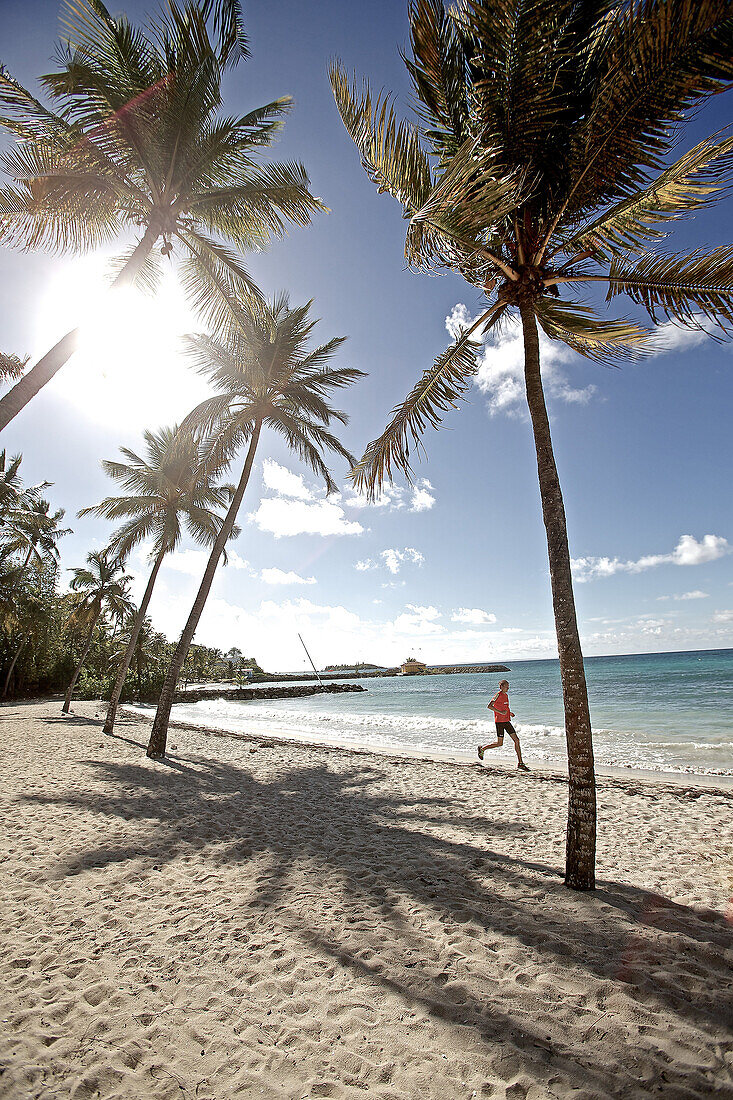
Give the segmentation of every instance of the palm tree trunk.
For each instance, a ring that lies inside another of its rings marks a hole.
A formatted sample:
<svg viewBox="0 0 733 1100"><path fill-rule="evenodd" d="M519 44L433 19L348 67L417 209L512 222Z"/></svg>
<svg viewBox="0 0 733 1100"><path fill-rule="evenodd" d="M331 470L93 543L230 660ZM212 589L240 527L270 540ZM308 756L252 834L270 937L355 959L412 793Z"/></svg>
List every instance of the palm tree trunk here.
<svg viewBox="0 0 733 1100"><path fill-rule="evenodd" d="M67 690L64 703L62 709L62 713L69 713L72 694L78 677L91 647L93 633L101 611L94 617L82 655L77 665Z"/></svg>
<svg viewBox="0 0 733 1100"><path fill-rule="evenodd" d="M16 651L5 679L2 694L2 698L5 698L7 694L11 677L18 659L28 639L24 637Z"/></svg>
<svg viewBox="0 0 733 1100"><path fill-rule="evenodd" d="M207 600L219 560L223 552L236 520L238 511L249 479L261 429L261 421L256 421L241 477L223 524L212 549L201 584L180 640L174 653L161 693L147 750L148 757L155 758L164 756L171 709L179 675L187 656L196 629Z"/></svg>
<svg viewBox="0 0 733 1100"><path fill-rule="evenodd" d="M523 299L520 305L524 339L526 392L534 435L544 523L546 529L550 572L564 704L569 780L569 792L565 882L568 887L581 890L593 889L595 884L596 807L594 763L591 726L583 659L576 617L564 505L552 445L549 421L541 382L539 344L536 320L531 300Z"/></svg>
<svg viewBox="0 0 733 1100"><path fill-rule="evenodd" d="M148 608L157 576L167 550L163 548L157 557L149 578L141 603L133 623L130 636L117 676L111 696L103 729L103 733L110 734L113 730L120 696L135 649L138 636Z"/></svg>
<svg viewBox="0 0 733 1100"><path fill-rule="evenodd" d="M80 328L75 328L54 345L8 392L0 401L0 432L4 429L7 425L56 374L77 350L80 332ZM147 228L146 232L123 269L116 278L111 288L117 288L132 282L150 253L160 233L160 229L152 225Z"/></svg>

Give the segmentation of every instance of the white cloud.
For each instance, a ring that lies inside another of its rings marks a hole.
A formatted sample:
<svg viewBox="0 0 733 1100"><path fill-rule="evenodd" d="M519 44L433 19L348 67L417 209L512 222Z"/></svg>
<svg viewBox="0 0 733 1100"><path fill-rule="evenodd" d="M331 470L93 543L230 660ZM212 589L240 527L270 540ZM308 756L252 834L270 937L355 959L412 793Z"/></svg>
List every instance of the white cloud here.
<svg viewBox="0 0 733 1100"><path fill-rule="evenodd" d="M713 622L720 623L724 623L733 622L733 608L714 612L713 618Z"/></svg>
<svg viewBox="0 0 733 1100"><path fill-rule="evenodd" d="M404 489L388 483L383 486L381 492L371 502L366 495L352 490L349 496L343 498L343 502L347 507L364 508L380 508L388 510L397 510L404 507Z"/></svg>
<svg viewBox="0 0 733 1100"><path fill-rule="evenodd" d="M731 548L725 538L713 535L705 535L699 544L692 535L683 535L673 553L674 563L680 565L696 565L715 560L729 552Z"/></svg>
<svg viewBox="0 0 733 1100"><path fill-rule="evenodd" d="M263 480L267 488L282 496L310 501L315 498L315 493L306 486L302 476L294 473L286 468L271 460L266 459L263 464Z"/></svg>
<svg viewBox="0 0 733 1100"><path fill-rule="evenodd" d="M285 572L277 568L266 568L261 571L260 577L266 584L275 585L306 584L310 585L317 583L315 577L303 578L293 571Z"/></svg>
<svg viewBox="0 0 733 1100"><path fill-rule="evenodd" d="M394 548L389 548L381 551L380 555L386 567L392 574L397 575L403 563L414 563L420 565L424 563L424 555L419 551L413 548L407 547L402 550Z"/></svg>
<svg viewBox="0 0 733 1100"><path fill-rule="evenodd" d="M684 351L698 346L708 340L710 332L716 328L711 321L703 315L697 315L696 320L700 327L695 329L679 325L672 321L661 324L655 329L650 344L653 356L678 351Z"/></svg>
<svg viewBox="0 0 733 1100"><path fill-rule="evenodd" d="M302 477L270 460L265 460L263 467L263 478L267 487L278 495L262 498L256 511L249 514L249 520L257 525L260 530L271 533L277 538L306 534L326 536L357 535L363 533L364 529L359 523L347 520L339 497L328 499L323 488L308 487Z"/></svg>
<svg viewBox="0 0 733 1100"><path fill-rule="evenodd" d="M226 550L226 567L241 570L249 571L250 567L249 562L239 556L235 550Z"/></svg>
<svg viewBox="0 0 733 1100"><path fill-rule="evenodd" d="M366 495L353 492L343 499L343 504L348 507L363 508L375 508L393 511L408 507L409 512L420 512L431 509L435 503L434 487L427 478L420 478L412 486L407 489L390 484L385 484L380 493L373 501L369 501Z"/></svg>
<svg viewBox="0 0 733 1100"><path fill-rule="evenodd" d="M430 606L423 606L408 604L405 612L398 616L394 621L393 627L396 632L409 635L423 635L443 632L444 628L435 621L442 616L436 607Z"/></svg>
<svg viewBox="0 0 733 1100"><path fill-rule="evenodd" d="M487 396L489 412L493 415L503 412L513 415L524 411L525 394L524 381L524 349L521 325L518 317L511 317L497 330L491 330L486 336L483 349L477 358L478 366L475 382L481 392ZM583 404L588 402L596 392L596 387L592 384L582 388L573 387L561 367L579 358L559 341L550 341L541 330L539 336L543 379L548 395L566 403ZM446 328L453 339L476 318L471 317L466 306L459 302L446 319Z"/></svg>
<svg viewBox="0 0 733 1100"><path fill-rule="evenodd" d="M575 580L581 583L600 577L606 577L622 572L635 574L663 564L671 564L683 566L696 565L714 561L732 550L725 537L707 534L698 542L693 536L685 534L681 536L677 545L671 553L644 556L635 561L623 561L617 558L599 557L584 557L570 560ZM703 598L696 595L687 594L684 598Z"/></svg>
<svg viewBox="0 0 733 1100"><path fill-rule="evenodd" d="M381 561L367 558L356 562L354 567L357 571L362 572L373 570L383 566L394 575L398 573L403 564L408 563L422 565L425 560L424 555L415 548L405 547L404 549L388 548L380 552L379 557Z"/></svg>
<svg viewBox="0 0 733 1100"><path fill-rule="evenodd" d="M677 601L688 601L709 598L709 594L700 590L695 590L677 595L673 595L673 599Z"/></svg>
<svg viewBox="0 0 733 1100"><path fill-rule="evenodd" d="M207 551L189 549L181 551L175 551L166 556L162 567L193 576L203 576L207 561L210 555Z"/></svg>
<svg viewBox="0 0 733 1100"><path fill-rule="evenodd" d="M336 503L323 499L309 503L301 500L276 497L262 499L256 512L250 514L249 519L256 524L260 530L272 533L277 538L306 534L326 536L357 535L363 533L364 529L359 523L347 520L342 507Z"/></svg>
<svg viewBox="0 0 733 1100"><path fill-rule="evenodd" d="M552 657L558 655L552 629L508 636L485 625L451 624L436 606L409 604L391 618L379 603L370 608L372 616L363 617L340 605L320 605L305 598L266 599L246 608L214 595L208 601L194 640L226 650L233 644L256 657L270 671L305 671L307 665L297 634L301 632L318 668L332 662L345 663L371 659L382 665L397 665L411 653L430 663L441 664L488 660L505 661L527 657ZM159 583L159 591L154 595L151 613L157 628L163 630L170 639L178 639L196 589L193 580L167 573Z"/></svg>
<svg viewBox="0 0 733 1100"><path fill-rule="evenodd" d="M435 503L436 499L432 494L434 488L427 479L423 478L418 480L412 488L412 493L410 509L411 512L420 512L431 509Z"/></svg>
<svg viewBox="0 0 733 1100"><path fill-rule="evenodd" d="M451 621L456 622L477 625L491 624L496 622L496 615L477 608L460 608L451 615Z"/></svg>

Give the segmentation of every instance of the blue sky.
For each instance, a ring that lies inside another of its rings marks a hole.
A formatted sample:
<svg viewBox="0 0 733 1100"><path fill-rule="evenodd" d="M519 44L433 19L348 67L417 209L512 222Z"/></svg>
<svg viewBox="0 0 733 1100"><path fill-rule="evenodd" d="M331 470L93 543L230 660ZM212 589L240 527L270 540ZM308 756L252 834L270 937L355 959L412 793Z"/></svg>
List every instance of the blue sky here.
<svg viewBox="0 0 733 1100"><path fill-rule="evenodd" d="M378 507L358 502L336 466L344 494L331 500L274 438L265 438L240 518L242 530L227 568L221 570L195 640L227 649L234 644L272 669L303 667L297 632L302 632L318 664L359 659L391 664L412 653L429 662L500 660L556 656L546 552L531 431L521 395L521 356L512 332L486 350L466 403L425 439L428 459L416 467L416 490L400 482ZM620 370L589 363L557 346L545 348L545 382L576 570L579 621L587 655L732 646L733 635L733 535L730 488L733 349L694 334L665 329L665 352ZM287 93L297 101L271 159L301 159L330 211L247 264L266 293L287 290L294 304L313 297L318 340L348 335L339 359L368 373L340 402L352 418L343 439L356 454L384 427L390 411L448 342L451 323L479 313L480 295L456 276L428 277L404 269L404 223L395 200L376 194L338 117L325 71L332 57L395 94L407 112L409 89L399 50L407 41L406 5L399 0L369 3L256 0L245 7L253 57L227 77L225 110L238 113ZM88 549L103 545L111 529L100 520L73 520L76 511L115 490L99 467L121 445L139 447L142 429L173 423L197 401L202 388L178 356L175 333L192 329L172 275L159 300L112 313L102 298L106 257L29 255L0 249L0 318L3 350L38 356L81 317L90 317L87 347L4 433L3 446L21 453L27 481L53 480L49 496L75 529L62 543L64 568L80 564ZM57 34L58 0L2 0L3 37L0 60L25 84L49 69ZM172 637L181 629L203 569L202 553L186 543L163 572L151 608L154 624ZM732 241L733 198L678 228L669 247L710 247ZM731 121L731 93L718 97L692 119L682 141L685 148ZM128 0L110 6L138 20L151 5ZM141 554L130 563L139 593L147 565Z"/></svg>

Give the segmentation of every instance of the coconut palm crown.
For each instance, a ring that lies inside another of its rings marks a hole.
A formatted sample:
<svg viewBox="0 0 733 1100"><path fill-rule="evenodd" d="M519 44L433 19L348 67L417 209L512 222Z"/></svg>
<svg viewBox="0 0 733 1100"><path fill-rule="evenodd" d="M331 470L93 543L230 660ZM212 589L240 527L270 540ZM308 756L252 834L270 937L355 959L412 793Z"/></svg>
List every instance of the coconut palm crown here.
<svg viewBox="0 0 733 1100"><path fill-rule="evenodd" d="M401 202L407 224L405 257L414 269L458 271L485 295L488 307L420 379L379 439L371 443L355 472L356 485L373 495L393 468L410 474L410 451L465 391L477 364L469 336L485 331L525 300L548 337L561 340L581 355L604 362L641 352L648 333L634 321L607 318L576 295L585 285L602 284L609 302L621 294L642 306L654 323L664 318L683 325L733 324L733 245L682 253L659 248L672 223L713 204L727 192L733 178L733 135L713 134L669 164L684 114L706 97L725 90L733 79L733 7L728 0L552 0L470 0L448 11L440 0L413 0L409 7L412 57L405 57L417 101L417 121L398 120L388 96L373 98L366 83L360 92L339 62L331 66L331 81L339 111L371 179Z"/></svg>
<svg viewBox="0 0 733 1100"><path fill-rule="evenodd" d="M331 82L340 114L375 185L401 202L407 226L405 256L416 270L459 272L486 297L479 316L418 380L379 438L370 443L352 474L356 487L373 497L396 470L411 476L411 460L428 425L436 428L466 390L477 367L474 336L519 313L524 340L526 393L532 421L547 542L564 701L569 773L569 803L565 882L575 889L591 889L595 880L595 778L587 690L575 610L565 514L541 380L538 327L586 357L606 362L641 353L650 331L632 320L605 316L577 295L584 288L604 287L608 302L623 294L652 320L724 330L733 323L733 247L728 244L683 253L661 246L671 224L713 204L729 187L733 170L733 137L728 131L712 135L680 156L673 153L683 119L701 101L728 88L733 80L733 4L725 0L468 0L448 9L441 0L412 0L409 6L411 56L404 55L415 95L416 121L398 120L390 98L351 83L341 63L331 65Z"/></svg>
<svg viewBox="0 0 733 1100"><path fill-rule="evenodd" d="M347 424L348 415L333 408L328 399L329 392L352 384L365 374L356 368L332 366L329 361L347 338L339 336L309 351L307 345L318 321L309 317L312 301L291 309L287 295L282 294L271 303L242 309L217 335L199 334L186 337L183 344L191 366L207 378L217 395L202 402L183 423L209 436L210 461L221 463L250 441L255 428L269 427L282 437L289 448L322 479L329 494L338 489L323 458L324 449L341 456L353 465L354 457L327 428L331 421Z"/></svg>
<svg viewBox="0 0 733 1100"><path fill-rule="evenodd" d="M218 292L223 285L243 296L260 296L237 254L223 240L242 250L262 250L272 238L284 235L288 223L305 225L324 204L309 193L307 172L299 162L260 164L260 151L271 143L293 101L288 95L238 116L222 115L221 81L226 68L249 55L238 0L189 0L183 5L167 0L165 10L144 28L132 26L124 16L113 17L100 0L66 0L63 8L65 37L56 58L60 68L40 80L55 109L45 106L7 73L0 71L0 124L16 142L0 156L0 163L15 183L0 189L0 241L27 249L79 252L105 244L127 230L138 242L119 259L117 281L155 285L162 255L180 253L179 274L191 300L207 321L218 321L226 307ZM34 385L33 370L0 402L0 428L18 411L12 401Z"/></svg>
<svg viewBox="0 0 733 1100"><path fill-rule="evenodd" d="M108 542L110 554L125 559L141 543L151 543L151 557L172 552L179 544L185 528L199 545L208 546L220 531L222 521L221 510L225 510L231 499L233 487L215 482L220 469L212 467L207 449L191 432L174 426L154 432L146 430L144 434L146 453L143 457L125 446L119 449L128 462L104 460L101 465L107 475L120 483L126 491L123 495L107 497L98 504L81 510L78 516L95 515L113 521L124 521Z"/></svg>

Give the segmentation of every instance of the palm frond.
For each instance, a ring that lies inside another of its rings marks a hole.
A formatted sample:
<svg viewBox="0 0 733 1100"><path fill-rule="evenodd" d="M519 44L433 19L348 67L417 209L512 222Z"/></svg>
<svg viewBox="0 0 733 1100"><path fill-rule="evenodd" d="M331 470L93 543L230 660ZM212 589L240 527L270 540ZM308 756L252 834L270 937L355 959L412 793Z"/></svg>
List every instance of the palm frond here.
<svg viewBox="0 0 733 1100"><path fill-rule="evenodd" d="M28 356L22 359L14 354L0 352L0 380L5 381L15 381L21 377L29 360Z"/></svg>
<svg viewBox="0 0 733 1100"><path fill-rule="evenodd" d="M487 235L491 236L499 222L516 211L519 204L529 198L519 173L507 173L499 166L495 150L481 146L476 139L469 138L447 163L444 171L420 208L412 213L405 246L406 259L413 266L429 266L433 255L444 263L446 253L453 244L466 254L478 253L484 267L486 254L485 243ZM424 233L425 225L438 233L437 239ZM508 265L494 262L493 266L505 272ZM445 236L450 243L446 250Z"/></svg>
<svg viewBox="0 0 733 1100"><path fill-rule="evenodd" d="M48 140L50 136L61 142L67 143L74 133L69 123L45 107L5 70L0 67L0 126L22 139L29 140Z"/></svg>
<svg viewBox="0 0 733 1100"><path fill-rule="evenodd" d="M389 97L377 97L373 104L369 85L365 82L361 96L350 84L345 71L337 61L329 66L329 75L334 96L344 125L359 150L365 170L380 192L389 192L411 213L420 209L428 199L432 184L430 167L427 156L421 145L417 129L404 121L398 123Z"/></svg>
<svg viewBox="0 0 733 1100"><path fill-rule="evenodd" d="M328 211L321 200L311 195L308 189L309 181L304 165L295 162L270 164L259 170L250 169L243 181L232 186L212 188L200 195L193 195L187 203L187 211L211 231L224 234L241 248L262 250L273 237L280 238L287 233L287 221L304 226L309 224L314 213Z"/></svg>
<svg viewBox="0 0 733 1100"><path fill-rule="evenodd" d="M470 58L465 37L460 32L460 26L453 11L447 11L441 0L412 0L409 6L410 35L414 60L402 55L415 89L418 114L426 127L426 135L434 149L444 158L449 158L471 134L471 114L466 89L466 73Z"/></svg>
<svg viewBox="0 0 733 1100"><path fill-rule="evenodd" d="M686 254L644 255L635 262L625 259L614 259L610 267L607 301L623 292L645 308L653 321L657 322L661 316L687 326L700 327L700 314L725 329L733 326L733 246L722 246L710 252L699 250Z"/></svg>
<svg viewBox="0 0 733 1100"><path fill-rule="evenodd" d="M647 186L640 189L596 218L563 243L562 250L567 253L585 254L600 262L629 250L641 248L646 240L663 237L665 233L656 225L692 215L698 210L711 206L730 190L733 170L733 136L719 141L707 138L686 153Z"/></svg>
<svg viewBox="0 0 733 1100"><path fill-rule="evenodd" d="M327 449L343 457L350 466L354 466L355 458L340 442L336 437L325 428L311 423L295 413L291 415L281 406L271 415L267 417L266 423L285 438L289 448L319 476L323 479L328 495L338 491L338 486L323 458L322 450Z"/></svg>
<svg viewBox="0 0 733 1100"><path fill-rule="evenodd" d="M574 180L568 201L568 210L588 209L588 205L630 197L646 183L645 172L660 170L674 137L674 127L684 119L686 111L707 97L723 90L733 77L733 22L729 0L641 0L617 6L597 42L589 62L594 89L589 111L578 128L570 152L570 176Z"/></svg>
<svg viewBox="0 0 733 1100"><path fill-rule="evenodd" d="M642 355L651 334L630 320L601 318L590 306L581 303L560 301L544 295L536 303L536 313L540 324L549 338L561 340L581 356L603 363L610 359L633 359Z"/></svg>
<svg viewBox="0 0 733 1100"><path fill-rule="evenodd" d="M239 61L247 59L250 55L248 38L244 29L244 18L239 0L203 0L201 7L203 19L212 18L215 32L219 39L217 58L222 66L236 65Z"/></svg>
<svg viewBox="0 0 733 1100"><path fill-rule="evenodd" d="M255 307L263 301L262 293L252 280L238 256L225 246L202 233L190 228L176 233L188 252L179 265L179 280L192 306L206 324L217 330L224 329L239 318L244 305Z"/></svg>
<svg viewBox="0 0 733 1100"><path fill-rule="evenodd" d="M151 294L155 294L159 287L163 272L160 252L153 249L148 254L136 270L132 285ZM108 268L111 283L115 283L122 272L126 270L129 262L137 249L137 245L133 245L109 261Z"/></svg>
<svg viewBox="0 0 733 1100"><path fill-rule="evenodd" d="M470 339L478 328L486 329L497 323L507 306L500 304L493 306L463 331L452 345L436 359L432 367L424 372L421 378L402 403L393 410L392 418L380 437L369 443L361 460L355 465L350 475L356 489L372 500L380 493L385 480L391 480L394 469L402 471L409 480L412 473L410 447L420 448L422 436L428 426L438 427L448 409L457 407L456 403L464 394L477 367L478 344Z"/></svg>

